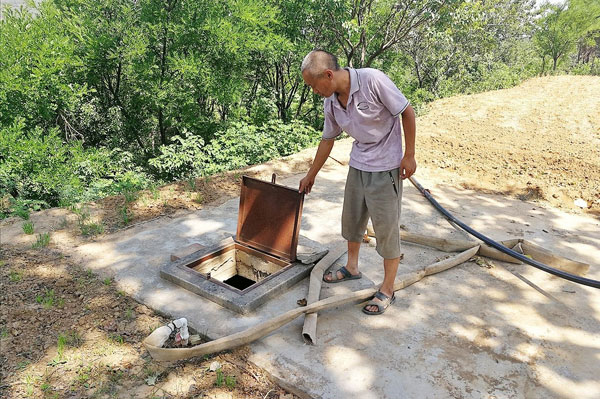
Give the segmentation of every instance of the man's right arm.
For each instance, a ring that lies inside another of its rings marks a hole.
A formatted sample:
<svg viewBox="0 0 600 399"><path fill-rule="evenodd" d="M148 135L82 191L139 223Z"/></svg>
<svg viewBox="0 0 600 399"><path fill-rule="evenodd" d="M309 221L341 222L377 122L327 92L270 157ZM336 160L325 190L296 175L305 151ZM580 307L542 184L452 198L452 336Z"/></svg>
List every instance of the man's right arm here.
<svg viewBox="0 0 600 399"><path fill-rule="evenodd" d="M299 188L299 192L304 192L305 194L309 194L311 190L315 180L316 176L326 161L334 145L335 139L322 139L320 143L316 154L311 167L304 178L300 182Z"/></svg>

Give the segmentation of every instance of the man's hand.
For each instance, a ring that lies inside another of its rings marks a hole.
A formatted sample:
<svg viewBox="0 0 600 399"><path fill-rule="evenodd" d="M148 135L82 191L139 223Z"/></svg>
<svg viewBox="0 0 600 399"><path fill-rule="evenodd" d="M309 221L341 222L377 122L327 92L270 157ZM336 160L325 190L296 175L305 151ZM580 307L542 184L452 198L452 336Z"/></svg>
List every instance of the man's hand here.
<svg viewBox="0 0 600 399"><path fill-rule="evenodd" d="M417 167L416 162L414 156L409 155L405 155L402 160L400 166L400 176L403 180L408 178L412 176L415 172Z"/></svg>
<svg viewBox="0 0 600 399"><path fill-rule="evenodd" d="M307 174L300 182L299 187L299 192L302 193L309 194L311 190L315 180L315 177L310 175L311 174Z"/></svg>

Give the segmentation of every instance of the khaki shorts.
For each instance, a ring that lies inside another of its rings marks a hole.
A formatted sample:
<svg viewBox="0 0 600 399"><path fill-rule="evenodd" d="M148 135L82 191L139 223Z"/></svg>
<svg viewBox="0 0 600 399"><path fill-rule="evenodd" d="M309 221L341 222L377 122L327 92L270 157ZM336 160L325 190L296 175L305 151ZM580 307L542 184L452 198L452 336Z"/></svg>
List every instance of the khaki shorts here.
<svg viewBox="0 0 600 399"><path fill-rule="evenodd" d="M347 240L353 242L361 242L370 216L376 236L376 251L385 259L393 259L401 256L399 224L401 211L402 187L402 181L399 177L399 169L382 172L366 172L350 167L345 188L342 218L342 236Z"/></svg>

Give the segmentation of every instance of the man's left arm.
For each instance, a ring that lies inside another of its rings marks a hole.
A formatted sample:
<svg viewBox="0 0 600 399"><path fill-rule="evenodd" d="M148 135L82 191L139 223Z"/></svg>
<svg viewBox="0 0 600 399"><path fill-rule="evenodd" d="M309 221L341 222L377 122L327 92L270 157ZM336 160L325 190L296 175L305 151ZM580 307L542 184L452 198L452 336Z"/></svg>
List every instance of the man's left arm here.
<svg viewBox="0 0 600 399"><path fill-rule="evenodd" d="M402 122L404 137L405 148L403 158L400 167L400 177L404 179L408 178L414 174L417 167L415 157L416 120L414 109L409 104L402 113Z"/></svg>

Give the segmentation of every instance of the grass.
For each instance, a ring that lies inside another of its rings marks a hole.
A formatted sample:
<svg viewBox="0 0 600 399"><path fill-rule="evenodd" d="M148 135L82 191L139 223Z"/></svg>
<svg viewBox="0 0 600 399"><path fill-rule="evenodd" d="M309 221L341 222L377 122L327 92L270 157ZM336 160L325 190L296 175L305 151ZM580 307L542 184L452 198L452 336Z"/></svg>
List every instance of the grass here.
<svg viewBox="0 0 600 399"><path fill-rule="evenodd" d="M126 203L130 203L134 201L138 198L139 192L134 190L125 190L123 193Z"/></svg>
<svg viewBox="0 0 600 399"><path fill-rule="evenodd" d="M113 334L109 334L108 338L112 341L119 344L123 344L125 342L123 336L119 335L121 334L111 333Z"/></svg>
<svg viewBox="0 0 600 399"><path fill-rule="evenodd" d="M225 379L225 383L226 387L230 389L234 389L236 385L236 380L235 376L227 376Z"/></svg>
<svg viewBox="0 0 600 399"><path fill-rule="evenodd" d="M32 248L37 249L44 248L48 246L50 241L50 234L48 233L39 233L36 242L32 244Z"/></svg>
<svg viewBox="0 0 600 399"><path fill-rule="evenodd" d="M222 387L224 384L224 379L225 381L224 375L221 369L217 369L219 370L216 370L216 375L215 386L220 387Z"/></svg>
<svg viewBox="0 0 600 399"><path fill-rule="evenodd" d="M22 206L18 206L14 208L13 213L15 215L20 217L25 220L28 220L29 218L29 212L28 208Z"/></svg>
<svg viewBox="0 0 600 399"><path fill-rule="evenodd" d="M111 285L112 281L113 280L109 277L108 277L103 280L103 284L108 286Z"/></svg>
<svg viewBox="0 0 600 399"><path fill-rule="evenodd" d="M54 290L48 290L42 295L36 295L36 301L38 304L42 304L44 308L48 309L54 306L61 307L64 305L64 299L56 297Z"/></svg>
<svg viewBox="0 0 600 399"><path fill-rule="evenodd" d="M34 234L34 223L30 221L28 221L23 223L22 228L25 234L30 235Z"/></svg>
<svg viewBox="0 0 600 399"><path fill-rule="evenodd" d="M79 207L73 206L68 208L77 215L78 221L78 225L82 235L87 237L96 235L104 233L104 226L100 223L90 221L90 213L88 208L84 207Z"/></svg>
<svg viewBox="0 0 600 399"><path fill-rule="evenodd" d="M17 364L17 370L22 370L26 368L30 363L29 361L25 360L26 361L22 361Z"/></svg>
<svg viewBox="0 0 600 399"><path fill-rule="evenodd" d="M126 226L127 225L131 222L131 216L129 211L126 206L124 206L119 209L119 214L121 217L121 219L122 225Z"/></svg>
<svg viewBox="0 0 600 399"><path fill-rule="evenodd" d="M21 281L22 277L22 275L20 272L12 271L9 274L9 278L11 282L17 282Z"/></svg>
<svg viewBox="0 0 600 399"><path fill-rule="evenodd" d="M64 334L59 334L57 342L57 355L59 360L63 360L64 349L67 343L67 336Z"/></svg>

